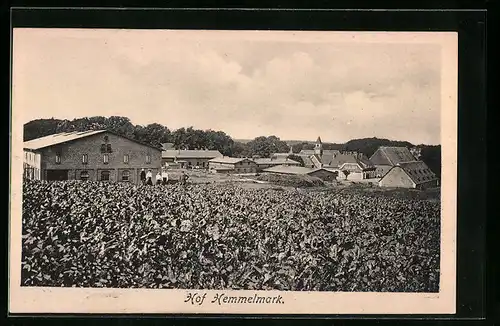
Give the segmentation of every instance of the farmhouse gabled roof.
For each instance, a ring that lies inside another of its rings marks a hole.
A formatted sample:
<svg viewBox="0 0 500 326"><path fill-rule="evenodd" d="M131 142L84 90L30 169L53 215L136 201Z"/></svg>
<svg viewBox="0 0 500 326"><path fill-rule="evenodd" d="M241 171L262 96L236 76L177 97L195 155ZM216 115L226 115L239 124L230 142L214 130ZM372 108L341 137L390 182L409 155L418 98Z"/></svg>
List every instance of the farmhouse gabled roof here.
<svg viewBox="0 0 500 326"><path fill-rule="evenodd" d="M363 170L370 169L374 168L374 166L369 159L367 159L365 155L356 156L356 154L341 154L332 158L332 160L328 165L332 167L335 167L340 168L345 164L347 163L356 164Z"/></svg>
<svg viewBox="0 0 500 326"><path fill-rule="evenodd" d="M421 184L427 182L432 181L437 179L436 175L430 169L423 161L411 161L409 162L402 162L397 164L393 169L398 167L402 169L410 178L415 184Z"/></svg>
<svg viewBox="0 0 500 326"><path fill-rule="evenodd" d="M219 151L215 150L174 150L170 149L172 150L163 150L162 153L162 158L176 158L180 159L197 158L201 158L210 159L223 156Z"/></svg>
<svg viewBox="0 0 500 326"><path fill-rule="evenodd" d="M378 165L389 165L393 166L401 162L406 162L415 161L415 157L411 153L408 148L404 147L398 147L381 146L377 150L370 158L373 164Z"/></svg>
<svg viewBox="0 0 500 326"><path fill-rule="evenodd" d="M48 147L70 142L87 137L99 134L106 133L106 132L129 140L140 144L157 150L161 150L160 148L153 146L149 144L143 143L134 139L124 136L108 130L90 130L86 131L82 131L66 132L54 134L24 142L23 147L24 149L33 150L39 150Z"/></svg>

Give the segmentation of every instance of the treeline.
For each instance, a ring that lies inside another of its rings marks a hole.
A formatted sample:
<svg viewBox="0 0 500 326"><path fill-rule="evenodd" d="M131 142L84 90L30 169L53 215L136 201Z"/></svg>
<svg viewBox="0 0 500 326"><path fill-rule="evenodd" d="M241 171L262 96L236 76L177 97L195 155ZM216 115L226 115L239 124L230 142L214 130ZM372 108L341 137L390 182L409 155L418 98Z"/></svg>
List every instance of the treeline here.
<svg viewBox="0 0 500 326"><path fill-rule="evenodd" d="M157 123L149 124L145 126L132 124L129 118L118 116L105 117L97 116L71 120L49 119L41 119L30 121L24 125L24 141L63 132L94 130L101 130L105 129L136 140L159 147L164 143L172 143L175 149L199 149L218 150L225 156L246 157L258 156L263 157L269 157L271 153L288 151L288 145L275 136L265 137L258 137L247 143L236 142L228 135L222 131L206 130L195 129L191 127L171 130L166 126Z"/></svg>
<svg viewBox="0 0 500 326"><path fill-rule="evenodd" d="M136 140L159 147L164 143L173 143L176 149L205 149L218 150L225 155L231 155L234 143L230 136L221 131L207 130L199 130L192 127L171 130L166 126L156 123L145 125L134 125L128 118L119 116L104 117L100 116L70 120L48 119L41 119L32 121L24 125L24 141L49 135L62 132L93 130L100 130L105 129Z"/></svg>
<svg viewBox="0 0 500 326"><path fill-rule="evenodd" d="M237 157L268 157L273 153L287 153L290 149L288 143L275 136L261 136L247 142L235 141L228 135L222 131L206 130L195 129L191 127L171 130L166 126L156 123L145 125L133 125L129 118L118 116L105 117L97 116L71 120L49 119L41 119L30 121L24 125L24 141L62 132L93 130L99 130L106 129L130 138L159 147L164 143L172 143L175 149L200 149L219 150L223 155ZM392 141L387 139L371 138L349 140L346 144L324 143L322 148L339 150L358 151L369 157L376 151L379 146L397 146L416 147L421 149L421 158L435 174L441 176L441 146L415 145L405 141ZM297 154L303 149L314 149L314 143L307 142L295 143L291 146L293 153Z"/></svg>

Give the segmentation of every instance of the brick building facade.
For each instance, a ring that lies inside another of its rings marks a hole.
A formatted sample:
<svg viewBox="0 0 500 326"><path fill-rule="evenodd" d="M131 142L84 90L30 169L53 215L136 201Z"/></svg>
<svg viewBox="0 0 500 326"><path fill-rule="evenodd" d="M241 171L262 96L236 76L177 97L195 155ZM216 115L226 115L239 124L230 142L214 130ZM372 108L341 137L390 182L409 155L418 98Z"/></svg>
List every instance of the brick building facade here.
<svg viewBox="0 0 500 326"><path fill-rule="evenodd" d="M31 140L24 143L24 169L25 177L32 179L47 180L73 180L118 181L138 183L141 169L150 170L155 175L161 168L161 149L135 141L105 130L62 133Z"/></svg>

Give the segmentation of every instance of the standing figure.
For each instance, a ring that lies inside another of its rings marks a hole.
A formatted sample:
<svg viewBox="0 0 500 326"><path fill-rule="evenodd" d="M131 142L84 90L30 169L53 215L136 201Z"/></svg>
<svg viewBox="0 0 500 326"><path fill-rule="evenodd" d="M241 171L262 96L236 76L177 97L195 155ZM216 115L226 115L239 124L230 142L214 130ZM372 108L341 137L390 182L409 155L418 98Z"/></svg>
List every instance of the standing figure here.
<svg viewBox="0 0 500 326"><path fill-rule="evenodd" d="M156 185L161 185L162 181L162 177L160 171L158 171L156 175Z"/></svg>
<svg viewBox="0 0 500 326"><path fill-rule="evenodd" d="M167 170L165 167L162 171L162 177L163 185L166 185L168 182L168 175Z"/></svg>
<svg viewBox="0 0 500 326"><path fill-rule="evenodd" d="M146 180L147 178L146 184L149 185L153 185L153 183L152 178L153 178L151 170L147 170L149 171L146 174Z"/></svg>
<svg viewBox="0 0 500 326"><path fill-rule="evenodd" d="M145 184L146 180L146 173L144 169L141 169L140 176L140 180L143 185Z"/></svg>
<svg viewBox="0 0 500 326"><path fill-rule="evenodd" d="M180 181L181 185L185 185L189 177L183 170L182 173L180 177Z"/></svg>

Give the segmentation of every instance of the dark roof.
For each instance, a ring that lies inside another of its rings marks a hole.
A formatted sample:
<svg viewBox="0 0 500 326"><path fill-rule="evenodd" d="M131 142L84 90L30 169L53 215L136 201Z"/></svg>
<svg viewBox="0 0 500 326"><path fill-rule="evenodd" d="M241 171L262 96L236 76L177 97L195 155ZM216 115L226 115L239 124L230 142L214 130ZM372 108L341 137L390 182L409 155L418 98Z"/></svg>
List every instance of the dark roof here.
<svg viewBox="0 0 500 326"><path fill-rule="evenodd" d="M389 165L393 166L401 162L406 162L415 161L415 157L411 153L408 148L404 147L393 147L381 146L370 158L373 164L378 165Z"/></svg>
<svg viewBox="0 0 500 326"><path fill-rule="evenodd" d="M415 184L420 184L431 181L437 180L437 177L423 161L412 161L408 162L402 162L397 164L394 168L398 167L402 168Z"/></svg>
<svg viewBox="0 0 500 326"><path fill-rule="evenodd" d="M322 142L320 137L318 135L317 141L316 142L321 144Z"/></svg>
<svg viewBox="0 0 500 326"><path fill-rule="evenodd" d="M152 145L138 141L136 140L119 134L108 130L90 130L86 131L82 131L66 132L50 135L43 137L38 138L28 141L24 142L23 148L31 150L39 150L48 147L70 142L87 137L99 134L108 133L124 138L131 141L157 150L161 150L161 149Z"/></svg>
<svg viewBox="0 0 500 326"><path fill-rule="evenodd" d="M205 158L210 159L223 156L219 151L215 150L175 150L170 149L172 150L163 150L162 153L162 158L176 158L180 159L195 158Z"/></svg>
<svg viewBox="0 0 500 326"><path fill-rule="evenodd" d="M347 163L356 164L362 169L370 169L374 168L373 164L363 154L340 154L332 158L331 163L330 161L329 166L334 167L340 168L345 164Z"/></svg>

